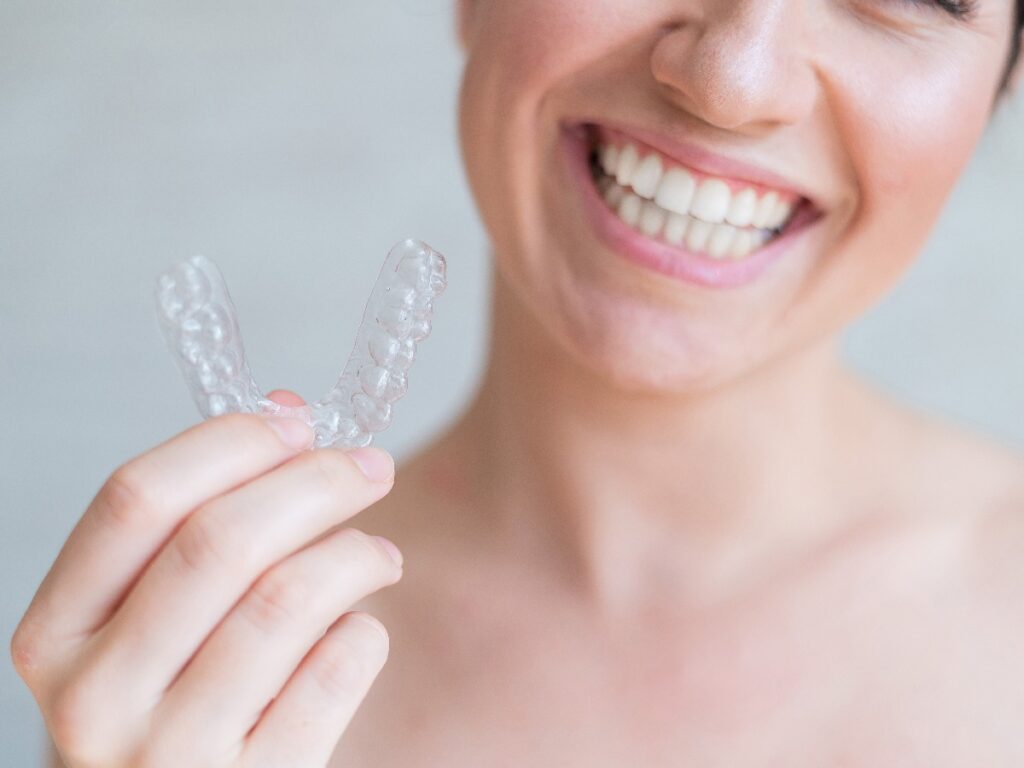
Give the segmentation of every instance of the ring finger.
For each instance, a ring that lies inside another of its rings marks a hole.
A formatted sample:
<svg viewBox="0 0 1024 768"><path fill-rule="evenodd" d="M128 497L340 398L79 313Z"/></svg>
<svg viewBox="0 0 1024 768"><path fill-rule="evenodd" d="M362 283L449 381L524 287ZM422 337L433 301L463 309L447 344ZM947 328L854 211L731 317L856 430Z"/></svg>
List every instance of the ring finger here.
<svg viewBox="0 0 1024 768"><path fill-rule="evenodd" d="M181 671L205 639L263 572L380 498L390 489L390 482L369 482L349 455L331 448L300 456L276 470L198 509L183 525L142 576L117 613L101 631L88 651L85 667L100 679L125 680L118 693L122 704L132 709L156 700Z"/></svg>
<svg viewBox="0 0 1024 768"><path fill-rule="evenodd" d="M382 541L349 527L332 533L266 572L210 636L163 699L153 717L156 728L152 743L157 747L187 743L191 754L224 755L239 747L270 701L277 695L315 643L331 625L357 601L401 578L401 565ZM217 723L216 732L210 729L210 723Z"/></svg>

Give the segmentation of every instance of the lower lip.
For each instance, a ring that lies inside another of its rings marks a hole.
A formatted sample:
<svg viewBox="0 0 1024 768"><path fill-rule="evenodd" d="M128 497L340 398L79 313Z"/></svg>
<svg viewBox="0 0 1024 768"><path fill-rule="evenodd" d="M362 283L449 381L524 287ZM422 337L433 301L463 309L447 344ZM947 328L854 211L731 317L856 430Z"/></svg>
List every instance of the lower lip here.
<svg viewBox="0 0 1024 768"><path fill-rule="evenodd" d="M594 181L590 166L590 144L584 132L578 129L565 129L563 143L573 179L582 193L586 215L599 236L610 248L630 262L680 281L713 288L739 287L753 282L786 253L809 228L821 217L805 200L781 235L741 260L718 260L648 238L626 224L607 206Z"/></svg>

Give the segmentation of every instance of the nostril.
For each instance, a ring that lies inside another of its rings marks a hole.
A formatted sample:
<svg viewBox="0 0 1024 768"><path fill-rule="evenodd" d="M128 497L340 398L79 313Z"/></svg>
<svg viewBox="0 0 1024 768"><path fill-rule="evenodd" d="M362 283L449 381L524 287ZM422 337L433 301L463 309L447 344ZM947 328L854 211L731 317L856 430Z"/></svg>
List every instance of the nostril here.
<svg viewBox="0 0 1024 768"><path fill-rule="evenodd" d="M665 25L650 54L650 69L662 97L676 108L708 126L725 131L760 134L774 126L794 123L808 116L817 100L817 80L801 53L802 47L792 38L800 33L781 8L785 3L744 2L720 4L723 8L703 18Z"/></svg>

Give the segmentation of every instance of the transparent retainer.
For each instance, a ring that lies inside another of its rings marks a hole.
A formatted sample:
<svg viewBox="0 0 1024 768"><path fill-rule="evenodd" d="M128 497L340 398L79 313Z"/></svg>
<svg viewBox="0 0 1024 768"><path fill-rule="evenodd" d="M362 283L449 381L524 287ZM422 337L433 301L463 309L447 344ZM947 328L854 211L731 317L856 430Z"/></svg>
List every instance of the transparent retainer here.
<svg viewBox="0 0 1024 768"><path fill-rule="evenodd" d="M408 372L415 359L418 343L430 334L434 300L446 288L446 265L444 257L421 241L405 240L390 250L366 305L353 350L337 383L320 401L301 407L285 407L265 398L255 382L246 359L236 311L222 274L211 260L199 255L177 264L159 276L155 292L160 329L180 368L199 411L206 418L234 412L249 412L302 419L314 429L316 447L333 446L348 449L370 445L374 435L390 426L393 404L406 394Z"/></svg>

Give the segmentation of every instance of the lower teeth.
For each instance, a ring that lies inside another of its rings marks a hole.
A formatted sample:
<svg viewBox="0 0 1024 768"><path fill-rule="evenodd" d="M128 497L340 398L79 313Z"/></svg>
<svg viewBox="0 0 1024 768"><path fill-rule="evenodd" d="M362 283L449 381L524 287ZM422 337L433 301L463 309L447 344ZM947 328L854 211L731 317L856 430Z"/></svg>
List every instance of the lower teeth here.
<svg viewBox="0 0 1024 768"><path fill-rule="evenodd" d="M687 215L681 216L662 209L651 201L639 197L604 173L595 154L591 156L591 169L594 180L606 203L624 223L648 237L670 245L708 256L716 260L737 260L745 258L780 235L785 225L775 229L739 228L725 223L715 224Z"/></svg>

